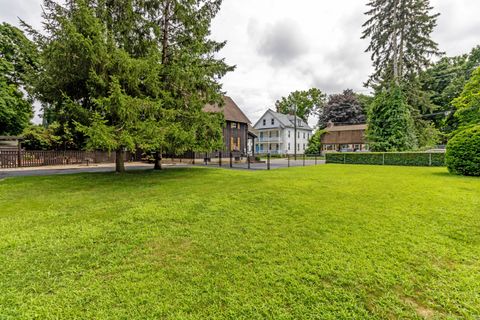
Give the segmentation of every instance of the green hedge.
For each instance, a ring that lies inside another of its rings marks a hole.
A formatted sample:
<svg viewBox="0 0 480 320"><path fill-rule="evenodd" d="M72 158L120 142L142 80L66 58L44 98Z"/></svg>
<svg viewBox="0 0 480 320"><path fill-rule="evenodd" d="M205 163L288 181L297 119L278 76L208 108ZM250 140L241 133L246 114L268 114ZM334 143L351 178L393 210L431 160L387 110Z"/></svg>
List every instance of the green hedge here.
<svg viewBox="0 0 480 320"><path fill-rule="evenodd" d="M445 166L445 153L421 153L417 152L405 153L375 153L326 153L326 163L353 164L382 165L413 166Z"/></svg>
<svg viewBox="0 0 480 320"><path fill-rule="evenodd" d="M451 173L469 176L480 176L480 124L471 128L458 132L449 142L447 146L446 162L448 168Z"/></svg>

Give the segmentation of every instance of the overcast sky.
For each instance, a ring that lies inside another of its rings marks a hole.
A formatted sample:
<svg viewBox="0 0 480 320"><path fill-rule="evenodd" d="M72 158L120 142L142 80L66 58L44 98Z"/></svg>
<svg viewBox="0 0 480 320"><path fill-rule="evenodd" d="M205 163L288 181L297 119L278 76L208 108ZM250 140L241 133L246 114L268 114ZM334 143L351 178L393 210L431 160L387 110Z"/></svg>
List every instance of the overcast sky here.
<svg viewBox="0 0 480 320"><path fill-rule="evenodd" d="M360 40L367 0L224 0L222 9L213 24L213 37L217 40L228 40L227 45L221 54L230 64L238 66L236 71L223 78L224 89L239 105L254 123L268 107L273 108L276 100L292 91L316 87L327 93L336 93L348 88L361 92L366 92L363 84L371 71L371 63L368 54L363 52L368 44L368 40ZM448 55L455 55L469 52L472 47L480 44L480 0L430 0L436 11L441 13L433 38ZM34 26L40 27L41 0L0 0L0 20L18 25L18 16Z"/></svg>

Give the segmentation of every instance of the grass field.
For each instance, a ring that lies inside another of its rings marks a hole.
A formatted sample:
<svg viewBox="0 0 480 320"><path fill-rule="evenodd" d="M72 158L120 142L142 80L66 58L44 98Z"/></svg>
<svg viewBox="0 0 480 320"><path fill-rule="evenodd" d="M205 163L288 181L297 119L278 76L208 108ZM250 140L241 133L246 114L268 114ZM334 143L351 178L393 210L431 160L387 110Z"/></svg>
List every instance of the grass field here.
<svg viewBox="0 0 480 320"><path fill-rule="evenodd" d="M159 173L147 172L122 175L95 174L7 179L0 182L0 319L291 319L480 318L480 179L451 176L442 168L419 168L327 165L323 166L254 172L214 169L174 169Z"/></svg>

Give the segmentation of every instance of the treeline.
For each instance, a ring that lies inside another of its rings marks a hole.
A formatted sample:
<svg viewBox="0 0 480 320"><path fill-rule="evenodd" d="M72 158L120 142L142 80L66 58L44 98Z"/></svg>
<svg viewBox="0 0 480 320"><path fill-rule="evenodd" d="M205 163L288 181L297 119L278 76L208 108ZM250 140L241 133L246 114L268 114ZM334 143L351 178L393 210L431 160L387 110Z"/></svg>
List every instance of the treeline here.
<svg viewBox="0 0 480 320"><path fill-rule="evenodd" d="M374 70L364 86L372 91L373 95L356 94L349 90L328 97L318 89L295 92L277 102L277 111L295 114L304 119L312 114L318 117L318 129L310 142L309 152L316 153L320 151L320 138L328 122L352 124L368 123L367 137L371 150L383 152L388 151L407 151L423 149L445 143L461 130L473 125L480 123L480 46L473 48L469 54L453 57L446 57L431 38L439 14L434 14L429 0L414 1L402 0L373 0L368 3L370 9L366 12L367 20L363 26L363 37L371 40L367 50L371 55Z"/></svg>
<svg viewBox="0 0 480 320"><path fill-rule="evenodd" d="M12 34L6 36L10 43L18 43L17 39L21 39L20 46L12 46L12 56L4 59L10 64L1 68L12 71L6 74L2 71L2 81L7 81L12 98L19 100L11 103L12 107L22 101L25 105L24 112L17 112L19 120L15 123L11 119L0 116L10 127L2 127L3 134L20 134L27 125L32 113L31 103L33 99L42 103L45 129L28 127L24 133L28 143L36 143L39 148L49 147L71 149L87 148L116 151L120 160L124 151L138 148L156 153L156 167L160 167L160 153L181 153L188 150L199 151L215 150L222 144L222 115L201 112L206 103L222 103L220 79L233 68L214 55L226 44L209 39L211 22L220 9L221 1L202 0L198 1L163 0L142 1L128 0L114 1L92 0L69 0L64 4L51 0L45 0L43 18L44 30L40 32L23 23L34 42L29 42L19 30L6 24L2 24L2 44L4 31ZM124 171L123 163L117 163L117 171ZM25 79L16 77L16 73L25 74ZM29 93L25 99L23 92Z"/></svg>

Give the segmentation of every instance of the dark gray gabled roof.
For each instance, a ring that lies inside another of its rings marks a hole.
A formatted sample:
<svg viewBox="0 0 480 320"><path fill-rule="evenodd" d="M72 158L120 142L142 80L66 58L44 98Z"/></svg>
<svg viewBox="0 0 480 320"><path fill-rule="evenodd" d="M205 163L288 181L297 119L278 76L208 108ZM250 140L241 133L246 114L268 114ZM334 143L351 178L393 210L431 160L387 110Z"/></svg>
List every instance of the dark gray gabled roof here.
<svg viewBox="0 0 480 320"><path fill-rule="evenodd" d="M257 122L254 127L258 125L260 120L266 115L264 114L270 113L278 120L282 127L294 128L295 124L294 122L295 117L293 115L289 115L276 112L270 109L268 109ZM298 129L314 130L305 122L301 118L297 117L297 121L300 121L300 125L297 126L297 130Z"/></svg>

